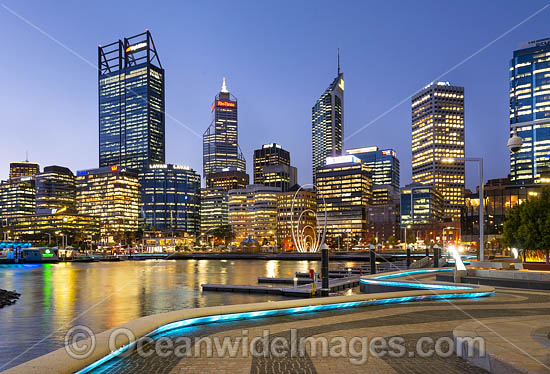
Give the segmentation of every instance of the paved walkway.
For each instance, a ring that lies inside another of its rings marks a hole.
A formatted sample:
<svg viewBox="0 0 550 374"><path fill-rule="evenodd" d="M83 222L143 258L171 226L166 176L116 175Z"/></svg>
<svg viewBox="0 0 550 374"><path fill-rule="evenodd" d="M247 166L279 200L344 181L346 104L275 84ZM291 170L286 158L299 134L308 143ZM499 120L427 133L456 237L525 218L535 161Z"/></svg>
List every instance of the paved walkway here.
<svg viewBox="0 0 550 374"><path fill-rule="evenodd" d="M361 338L382 337L386 343L397 336L403 344L405 354L390 354L391 350L380 350L384 355L367 354L366 360L362 362L365 355L357 354L352 358L349 349L345 358L335 349L329 358L313 351L310 345L306 345L305 355L278 357L272 351L261 357L253 357L239 353L235 356L209 357L206 343L199 345L200 354L182 358L175 355L164 357L154 354L145 358L134 353L126 358L117 358L104 367L97 369L93 373L132 373L139 372L172 374L229 373L273 374L284 373L347 373L487 373L484 369L475 366L453 353L444 358L434 354L421 358L418 351L419 341L429 340L421 345L421 354L434 347L433 342L437 342L444 354L453 338L453 330L466 323L481 326L497 326L500 320L513 320L532 319L550 321L550 295L546 292L506 289L498 289L494 296L487 298L373 306L339 311L321 312L256 319L246 321L198 326L166 334L166 338L198 337L219 338L229 337L234 341L247 337L251 342L254 337L262 337L267 329L270 343L276 338L292 342L292 333L297 338L323 338L330 342L329 347L333 349L342 338L347 343L354 341L359 344ZM531 342L518 341L512 344L501 343L504 348L529 360L527 352L532 348ZM493 337L489 342L498 341L498 337ZM357 351L361 351L361 346L355 345ZM256 348L261 349L258 341Z"/></svg>

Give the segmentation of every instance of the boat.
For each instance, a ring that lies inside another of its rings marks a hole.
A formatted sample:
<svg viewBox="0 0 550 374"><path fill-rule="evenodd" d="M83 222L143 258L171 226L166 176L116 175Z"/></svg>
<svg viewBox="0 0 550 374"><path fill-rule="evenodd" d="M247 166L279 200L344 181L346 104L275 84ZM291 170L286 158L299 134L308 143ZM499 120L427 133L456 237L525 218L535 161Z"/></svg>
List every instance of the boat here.
<svg viewBox="0 0 550 374"><path fill-rule="evenodd" d="M60 262L56 252L53 248L45 247L23 247L15 246L17 247L5 248L3 250L7 264L8 263L55 263Z"/></svg>

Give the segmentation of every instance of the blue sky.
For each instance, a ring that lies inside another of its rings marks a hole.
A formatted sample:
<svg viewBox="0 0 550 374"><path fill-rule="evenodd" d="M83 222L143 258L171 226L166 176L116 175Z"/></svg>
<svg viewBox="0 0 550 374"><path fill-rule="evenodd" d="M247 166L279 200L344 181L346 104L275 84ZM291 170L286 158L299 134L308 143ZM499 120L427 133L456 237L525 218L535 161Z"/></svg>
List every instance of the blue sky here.
<svg viewBox="0 0 550 374"><path fill-rule="evenodd" d="M253 151L264 143L277 142L291 152L292 162L298 169L300 183L311 183L311 106L336 75L336 50L340 45L342 66L345 77L345 137L381 115L437 77L517 25L513 30L442 78L465 88L466 106L466 155L484 157L486 178L505 177L510 170L506 145L508 134L508 61L519 42L550 37L549 23L550 7L518 26L521 22L546 5L546 1L465 1L461 2L421 1L417 2L381 1L180 1L175 2L73 1L6 1L0 8L1 82L0 120L3 137L0 149L0 179L7 179L9 162L23 160L28 149L30 160L44 165L59 164L75 170L96 167L98 163L97 71L92 67L97 61L97 46L142 32L147 28L151 31L166 74L166 154L168 163L187 164L202 173L202 141L184 126L201 135L211 122L210 106L221 85L222 75L227 77L229 90L239 99L239 138L250 172ZM405 101L345 142L345 148L375 145L396 150L401 163L401 185L411 182L410 99ZM473 165L467 183L471 188L475 182ZM59 44L47 37L39 29L56 39ZM6 7L28 21L13 15Z"/></svg>

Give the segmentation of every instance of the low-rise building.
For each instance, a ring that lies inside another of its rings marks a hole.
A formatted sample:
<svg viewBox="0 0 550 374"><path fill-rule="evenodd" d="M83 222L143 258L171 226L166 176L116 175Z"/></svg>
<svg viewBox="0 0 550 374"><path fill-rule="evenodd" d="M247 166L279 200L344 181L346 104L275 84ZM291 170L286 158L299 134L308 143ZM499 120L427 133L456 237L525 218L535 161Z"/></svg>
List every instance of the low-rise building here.
<svg viewBox="0 0 550 374"><path fill-rule="evenodd" d="M70 213L47 213L45 214L38 214L14 216L7 219L7 223L10 231L10 237L37 242L42 241L52 241L55 243L56 238L66 236L70 239L66 242L99 240L100 226L99 218L93 216Z"/></svg>
<svg viewBox="0 0 550 374"><path fill-rule="evenodd" d="M503 225L507 215L511 208L529 199L538 197L542 191L542 188L549 185L548 183L519 184L511 182L509 178L489 179L484 186L484 235L486 247L498 249L503 247L502 241ZM466 203L461 216L461 240L464 242L479 242L479 192L466 194Z"/></svg>

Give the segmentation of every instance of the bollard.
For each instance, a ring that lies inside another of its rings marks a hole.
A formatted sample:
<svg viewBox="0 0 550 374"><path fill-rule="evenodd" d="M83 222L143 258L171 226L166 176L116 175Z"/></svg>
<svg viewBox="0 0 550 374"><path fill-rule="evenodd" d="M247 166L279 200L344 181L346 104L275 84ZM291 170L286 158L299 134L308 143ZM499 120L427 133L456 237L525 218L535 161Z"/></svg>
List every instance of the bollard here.
<svg viewBox="0 0 550 374"><path fill-rule="evenodd" d="M406 249L406 261L407 269L409 269L411 264L411 250L410 246L407 246Z"/></svg>
<svg viewBox="0 0 550 374"><path fill-rule="evenodd" d="M440 250L438 246L434 246L433 248L434 268L438 268L439 266L439 258L440 254L439 252Z"/></svg>
<svg viewBox="0 0 550 374"><path fill-rule="evenodd" d="M322 283L321 296L329 296L329 259L328 246L325 244L323 244L321 250L322 268L321 272L322 276Z"/></svg>
<svg viewBox="0 0 550 374"><path fill-rule="evenodd" d="M370 249L370 273L372 274L376 274L376 260L375 249L373 245Z"/></svg>
<svg viewBox="0 0 550 374"><path fill-rule="evenodd" d="M294 277L293 281L294 279L294 289L298 288L297 287L298 278L296 277Z"/></svg>

